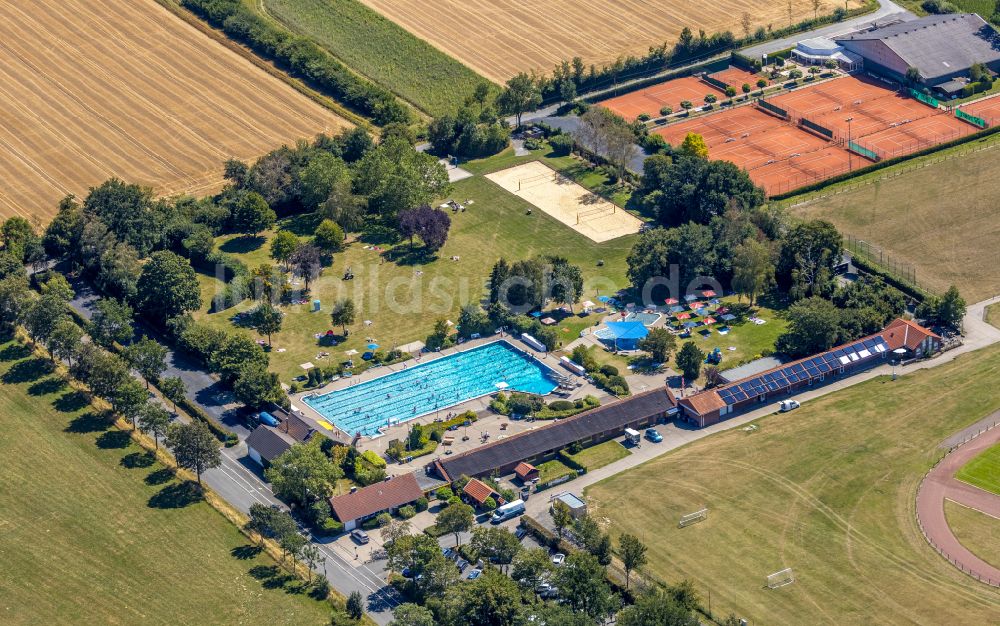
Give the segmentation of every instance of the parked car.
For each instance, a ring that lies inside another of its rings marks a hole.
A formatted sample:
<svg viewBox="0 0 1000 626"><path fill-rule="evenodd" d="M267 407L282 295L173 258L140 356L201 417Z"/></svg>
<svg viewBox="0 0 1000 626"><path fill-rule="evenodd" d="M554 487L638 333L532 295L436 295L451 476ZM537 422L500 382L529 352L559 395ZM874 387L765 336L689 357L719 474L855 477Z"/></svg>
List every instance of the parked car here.
<svg viewBox="0 0 1000 626"><path fill-rule="evenodd" d="M468 580L474 580L478 578L482 573L482 569L474 569L469 572L469 573L467 577Z"/></svg>
<svg viewBox="0 0 1000 626"><path fill-rule="evenodd" d="M463 558L459 558L456 562L456 566L460 572L464 572L464 570L471 564Z"/></svg>
<svg viewBox="0 0 1000 626"><path fill-rule="evenodd" d="M541 582L536 588L536 592L542 599L550 599L558 596L558 588L547 582Z"/></svg>
<svg viewBox="0 0 1000 626"><path fill-rule="evenodd" d="M645 432L645 437L650 441L654 443L659 443L663 441L663 438L661 434L653 428L648 428Z"/></svg>
<svg viewBox="0 0 1000 626"><path fill-rule="evenodd" d="M455 560L458 555L453 548L444 548L441 553L447 558L451 560Z"/></svg>
<svg viewBox="0 0 1000 626"><path fill-rule="evenodd" d="M795 400L784 400L779 403L779 408L780 412L787 412L800 407L801 406L799 402Z"/></svg>
<svg viewBox="0 0 1000 626"><path fill-rule="evenodd" d="M566 558L566 555L562 553L557 553L552 556L551 561L554 565L559 566L563 564Z"/></svg>
<svg viewBox="0 0 1000 626"><path fill-rule="evenodd" d="M367 533L363 530L359 529L354 529L350 534L351 538L356 542L363 545L369 543L370 539Z"/></svg>
<svg viewBox="0 0 1000 626"><path fill-rule="evenodd" d="M519 540L523 539L528 533L527 527L519 526L514 533L516 538Z"/></svg>

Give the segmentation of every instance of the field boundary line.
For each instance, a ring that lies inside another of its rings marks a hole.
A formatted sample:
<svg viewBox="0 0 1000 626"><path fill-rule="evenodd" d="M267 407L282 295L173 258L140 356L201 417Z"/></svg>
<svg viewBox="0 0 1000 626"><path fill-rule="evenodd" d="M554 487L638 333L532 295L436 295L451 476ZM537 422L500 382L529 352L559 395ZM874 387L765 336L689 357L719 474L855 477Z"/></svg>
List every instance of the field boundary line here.
<svg viewBox="0 0 1000 626"><path fill-rule="evenodd" d="M277 78L305 96L354 125L370 130L376 128L369 120L351 111L335 100L318 92L301 81L290 76L272 63L263 59L244 46L237 43L213 27L205 23L192 13L172 0L155 0L155 2L189 25L218 43L247 60L273 77Z"/></svg>

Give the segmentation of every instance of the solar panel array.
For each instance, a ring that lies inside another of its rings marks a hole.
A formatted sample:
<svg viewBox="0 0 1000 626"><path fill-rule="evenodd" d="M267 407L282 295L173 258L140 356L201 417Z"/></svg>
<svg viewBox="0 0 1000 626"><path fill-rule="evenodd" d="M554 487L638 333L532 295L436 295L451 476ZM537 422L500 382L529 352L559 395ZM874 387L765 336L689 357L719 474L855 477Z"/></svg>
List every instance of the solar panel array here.
<svg viewBox="0 0 1000 626"><path fill-rule="evenodd" d="M729 406L768 394L786 390L796 383L817 379L844 366L860 363L878 357L888 350L888 346L880 335L843 346L837 349L794 363L773 371L732 384L718 391L720 397Z"/></svg>

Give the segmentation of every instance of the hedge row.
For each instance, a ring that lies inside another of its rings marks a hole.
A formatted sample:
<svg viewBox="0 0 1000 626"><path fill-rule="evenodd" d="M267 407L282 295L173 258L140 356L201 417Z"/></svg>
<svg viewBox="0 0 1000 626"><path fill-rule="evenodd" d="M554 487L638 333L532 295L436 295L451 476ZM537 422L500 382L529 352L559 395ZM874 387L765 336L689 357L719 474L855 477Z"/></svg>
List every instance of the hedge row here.
<svg viewBox="0 0 1000 626"><path fill-rule="evenodd" d="M291 74L303 79L354 110L382 125L394 122L409 123L409 112L390 91L371 83L356 75L309 39L293 35L269 22L249 9L239 0L181 0L182 5L215 27L220 29L230 38L249 47L258 54L272 60Z"/></svg>
<svg viewBox="0 0 1000 626"><path fill-rule="evenodd" d="M876 275L884 280L888 284L896 288L920 302L922 302L934 295L918 286L912 284L889 272L884 268L874 263L863 256L852 254L852 258L853 264L866 274Z"/></svg>

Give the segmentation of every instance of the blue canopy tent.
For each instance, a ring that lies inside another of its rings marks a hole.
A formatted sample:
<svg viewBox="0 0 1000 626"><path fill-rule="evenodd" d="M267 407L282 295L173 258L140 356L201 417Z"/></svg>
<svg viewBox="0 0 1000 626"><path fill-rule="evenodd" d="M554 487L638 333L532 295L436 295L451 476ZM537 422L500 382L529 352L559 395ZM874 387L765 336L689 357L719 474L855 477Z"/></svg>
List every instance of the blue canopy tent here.
<svg viewBox="0 0 1000 626"><path fill-rule="evenodd" d="M608 322L606 325L609 332L607 340L611 342L616 350L636 350L639 340L647 336L649 331L647 327L641 322L637 321L622 321L618 322Z"/></svg>

